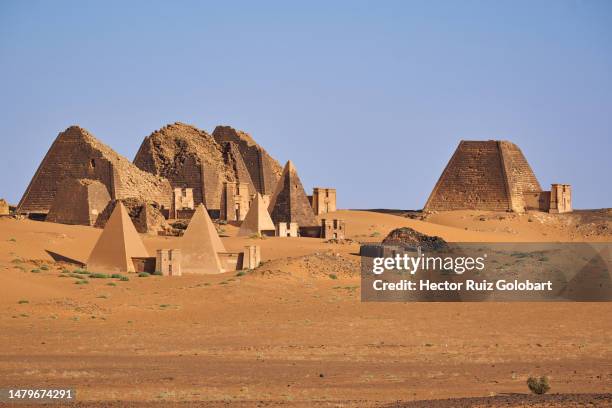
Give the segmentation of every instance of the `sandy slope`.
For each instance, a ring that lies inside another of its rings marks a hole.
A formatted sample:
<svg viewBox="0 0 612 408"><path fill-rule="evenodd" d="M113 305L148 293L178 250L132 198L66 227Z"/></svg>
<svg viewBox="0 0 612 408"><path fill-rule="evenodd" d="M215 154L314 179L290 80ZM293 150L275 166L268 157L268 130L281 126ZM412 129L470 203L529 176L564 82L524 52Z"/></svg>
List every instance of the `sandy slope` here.
<svg viewBox="0 0 612 408"><path fill-rule="evenodd" d="M374 406L395 401L456 397L483 397L499 393L526 393L525 379L530 375L549 375L554 393L612 393L612 307L607 303L471 303L446 304L428 303L386 304L363 303L359 301L358 244L328 244L319 239L285 238L254 239L233 237L238 229L227 225L224 243L229 250L238 250L248 243L260 244L266 265L242 277L231 273L214 276L186 276L179 278L138 278L131 274L129 282L91 278L88 284L74 285L75 279L58 277L61 266L52 264L44 249L51 249L84 260L99 234L99 229L0 218L0 386L75 386L81 401L107 401L122 399L145 402L210 401L235 402L241 406L290 404L296 406ZM428 222L372 212L339 211L337 215L346 220L350 237L357 240L380 240L389 230L403 225L453 241L483 241L546 240L549 232L530 221L523 229L521 220L480 221L467 213L445 221L441 215ZM147 248L173 247L177 238L145 237ZM30 273L41 265L40 259L51 269Z"/></svg>

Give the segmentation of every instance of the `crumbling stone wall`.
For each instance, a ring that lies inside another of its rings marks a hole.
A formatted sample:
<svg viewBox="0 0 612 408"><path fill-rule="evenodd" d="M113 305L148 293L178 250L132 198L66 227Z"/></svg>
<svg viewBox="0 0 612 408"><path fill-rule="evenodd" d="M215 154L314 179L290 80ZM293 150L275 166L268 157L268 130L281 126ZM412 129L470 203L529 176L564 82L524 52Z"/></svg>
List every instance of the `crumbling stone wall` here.
<svg viewBox="0 0 612 408"><path fill-rule="evenodd" d="M521 212L524 208L522 193L527 190L541 190L538 182L530 167L519 148L510 142L489 140L490 141L461 141L457 149L450 160L433 190L425 206L425 210L448 210L471 209L499 211L512 210Z"/></svg>
<svg viewBox="0 0 612 408"><path fill-rule="evenodd" d="M172 229L161 212L158 204L154 202L149 202L135 198L128 198L120 200L112 200L98 217L94 227L100 228L104 228L114 209L119 201L123 203L136 229L140 233L157 234L161 232L171 233Z"/></svg>
<svg viewBox="0 0 612 408"><path fill-rule="evenodd" d="M172 196L172 190L168 181L140 170L125 158L102 143L86 130L77 126L72 126L60 133L49 149L26 190L18 206L18 212L25 213L48 213L52 205L58 190L59 184L66 179L86 179L97 180L106 186L111 198L121 198L134 197L154 201L162 205L170 207Z"/></svg>

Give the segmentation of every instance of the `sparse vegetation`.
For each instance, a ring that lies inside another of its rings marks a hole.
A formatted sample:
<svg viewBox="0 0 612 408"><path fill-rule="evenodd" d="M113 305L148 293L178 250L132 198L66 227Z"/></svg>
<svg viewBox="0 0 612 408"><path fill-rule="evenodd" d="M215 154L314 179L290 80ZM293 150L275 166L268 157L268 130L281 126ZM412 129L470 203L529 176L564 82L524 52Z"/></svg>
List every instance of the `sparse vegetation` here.
<svg viewBox="0 0 612 408"><path fill-rule="evenodd" d="M39 273L42 271L39 269L33 269L29 272L34 273Z"/></svg>
<svg viewBox="0 0 612 408"><path fill-rule="evenodd" d="M336 280L338 278L337 275L332 273L333 274L330 274L328 275L330 279Z"/></svg>
<svg viewBox="0 0 612 408"><path fill-rule="evenodd" d="M138 277L147 277L152 276L149 273L145 272L140 272L138 275Z"/></svg>
<svg viewBox="0 0 612 408"><path fill-rule="evenodd" d="M113 282L109 282L108 284L107 282L107 286L117 286L117 284Z"/></svg>
<svg viewBox="0 0 612 408"><path fill-rule="evenodd" d="M370 236L371 237L377 237L381 235L380 232L376 231L375 231L371 233Z"/></svg>
<svg viewBox="0 0 612 408"><path fill-rule="evenodd" d="M532 393L540 395L544 394L550 390L550 386L549 384L548 377L543 376L539 378L533 377L529 377L527 381L528 388L530 389Z"/></svg>
<svg viewBox="0 0 612 408"><path fill-rule="evenodd" d="M238 277L240 277L246 275L246 272L244 271L240 271L235 275Z"/></svg>
<svg viewBox="0 0 612 408"><path fill-rule="evenodd" d="M122 276L118 279L121 281L129 281L129 278L126 276Z"/></svg>
<svg viewBox="0 0 612 408"><path fill-rule="evenodd" d="M156 271L152 273L152 275L157 276L162 276L162 272L160 271Z"/></svg>
<svg viewBox="0 0 612 408"><path fill-rule="evenodd" d="M18 304L27 304L30 302L27 300L20 300L19 299Z"/></svg>
<svg viewBox="0 0 612 408"><path fill-rule="evenodd" d="M81 285L83 284L87 284L90 282L86 280L78 280L74 282L76 283L75 284Z"/></svg>
<svg viewBox="0 0 612 408"><path fill-rule="evenodd" d="M108 274L100 273L90 273L89 276L90 278L105 279L109 278L110 277Z"/></svg>
<svg viewBox="0 0 612 408"><path fill-rule="evenodd" d="M11 263L16 264L20 264L24 262L23 259L19 258L14 258L16 259L11 260Z"/></svg>
<svg viewBox="0 0 612 408"><path fill-rule="evenodd" d="M73 269L73 273L81 275L88 275L91 273L83 269L78 268L74 270Z"/></svg>
<svg viewBox="0 0 612 408"><path fill-rule="evenodd" d="M45 264L41 265L39 269L42 270L46 271L49 270L49 266Z"/></svg>
<svg viewBox="0 0 612 408"><path fill-rule="evenodd" d="M7 241L12 242L17 242L17 240L13 237L14 238L11 238Z"/></svg>

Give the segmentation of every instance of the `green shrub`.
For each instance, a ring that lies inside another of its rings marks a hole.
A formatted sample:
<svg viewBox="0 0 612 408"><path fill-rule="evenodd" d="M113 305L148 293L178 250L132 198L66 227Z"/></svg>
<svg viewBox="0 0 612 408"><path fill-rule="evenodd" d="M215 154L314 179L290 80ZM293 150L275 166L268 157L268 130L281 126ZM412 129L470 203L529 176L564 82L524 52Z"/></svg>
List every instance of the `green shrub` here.
<svg viewBox="0 0 612 408"><path fill-rule="evenodd" d="M42 265L41 264L40 269L45 271L49 270L49 266L47 265Z"/></svg>
<svg viewBox="0 0 612 408"><path fill-rule="evenodd" d="M157 276L162 276L162 272L160 271L156 271L152 273L152 275Z"/></svg>
<svg viewBox="0 0 612 408"><path fill-rule="evenodd" d="M146 272L142 272L138 274L138 277L147 277L152 276L148 273Z"/></svg>
<svg viewBox="0 0 612 408"><path fill-rule="evenodd" d="M109 282L108 284L107 282L107 286L117 286L117 284L113 282Z"/></svg>
<svg viewBox="0 0 612 408"><path fill-rule="evenodd" d="M246 272L244 271L240 271L235 275L238 277L246 275Z"/></svg>
<svg viewBox="0 0 612 408"><path fill-rule="evenodd" d="M87 284L90 282L86 280L78 280L74 282L76 283L74 284L80 284L78 285Z"/></svg>
<svg viewBox="0 0 612 408"><path fill-rule="evenodd" d="M105 279L109 278L109 276L108 274L100 273L90 273L89 276L90 278Z"/></svg>
<svg viewBox="0 0 612 408"><path fill-rule="evenodd" d="M29 272L34 273L39 273L42 271L39 269L33 269Z"/></svg>
<svg viewBox="0 0 612 408"><path fill-rule="evenodd" d="M329 278L334 280L337 279L337 275L335 274L329 274L329 276L328 274Z"/></svg>
<svg viewBox="0 0 612 408"><path fill-rule="evenodd" d="M544 394L550 390L550 387L547 376L543 376L538 379L534 377L529 377L527 381L528 388L535 394L539 395Z"/></svg>
<svg viewBox="0 0 612 408"><path fill-rule="evenodd" d="M112 274L111 277L111 278L116 279L120 279L123 275L115 273L116 274Z"/></svg>
<svg viewBox="0 0 612 408"><path fill-rule="evenodd" d="M129 278L126 276L121 276L120 281L129 281Z"/></svg>
<svg viewBox="0 0 612 408"><path fill-rule="evenodd" d="M30 302L27 300L20 300L19 299L18 304L27 304Z"/></svg>
<svg viewBox="0 0 612 408"><path fill-rule="evenodd" d="M74 270L73 269L73 273L83 275L88 275L91 273L83 269L79 268L78 268Z"/></svg>

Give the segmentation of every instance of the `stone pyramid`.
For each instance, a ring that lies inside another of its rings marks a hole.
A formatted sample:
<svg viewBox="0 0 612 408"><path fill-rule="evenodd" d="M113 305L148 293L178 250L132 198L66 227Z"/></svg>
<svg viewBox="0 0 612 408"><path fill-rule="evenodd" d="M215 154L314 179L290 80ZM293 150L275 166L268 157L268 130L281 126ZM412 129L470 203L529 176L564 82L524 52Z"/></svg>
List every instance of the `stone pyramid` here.
<svg viewBox="0 0 612 408"><path fill-rule="evenodd" d="M498 211L504 211L509 210L519 212L524 211L523 191L541 191L540 185L532 170L519 147L508 141L488 140L490 141L461 141L435 186L424 208L428 210L459 210L468 209Z"/></svg>
<svg viewBox="0 0 612 408"><path fill-rule="evenodd" d="M254 234L259 234L263 231L275 230L275 226L271 218L263 198L258 192L251 205L247 214L241 225L238 236L248 236Z"/></svg>
<svg viewBox="0 0 612 408"><path fill-rule="evenodd" d="M77 126L71 126L57 136L38 168L20 201L17 211L21 213L48 213L60 188L60 184L66 179L87 179L96 180L105 185L112 200L133 197L156 202L169 208L172 200L173 191L168 180L160 178L139 169L126 158L120 155L94 137L89 131Z"/></svg>
<svg viewBox="0 0 612 408"><path fill-rule="evenodd" d="M87 269L92 272L134 272L135 270L132 260L133 257L148 257L149 255L128 214L124 205L120 202L113 212L91 253L87 262Z"/></svg>
<svg viewBox="0 0 612 408"><path fill-rule="evenodd" d="M313 226L318 225L313 211L293 163L289 160L285 166L275 191L270 201L269 210L271 217L275 224L282 222L295 222L300 226Z"/></svg>
<svg viewBox="0 0 612 408"><path fill-rule="evenodd" d="M181 263L182 273L214 274L223 272L220 260L217 254L220 252L225 252L225 248L218 235L215 227L204 205L200 203L191 219L187 229L184 234L179 243L182 258Z"/></svg>

